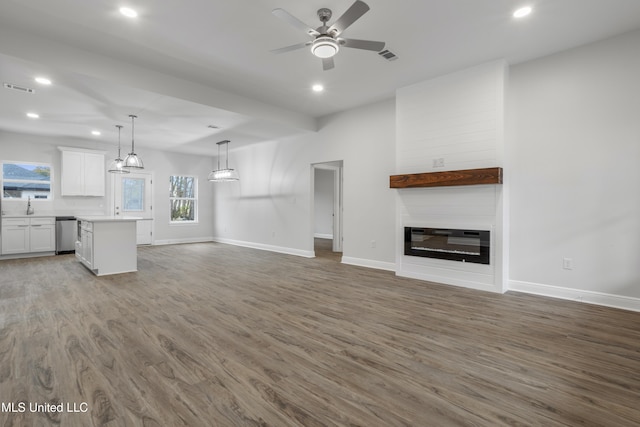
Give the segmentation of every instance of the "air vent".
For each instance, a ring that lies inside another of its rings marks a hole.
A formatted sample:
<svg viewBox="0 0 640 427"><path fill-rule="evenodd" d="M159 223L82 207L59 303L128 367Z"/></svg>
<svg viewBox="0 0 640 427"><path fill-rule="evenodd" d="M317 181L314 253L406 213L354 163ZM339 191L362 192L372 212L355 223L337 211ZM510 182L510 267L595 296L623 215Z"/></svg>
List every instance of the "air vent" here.
<svg viewBox="0 0 640 427"><path fill-rule="evenodd" d="M33 89L8 83L4 83L4 87L8 89L10 89L18 91L25 93L35 93L35 90Z"/></svg>
<svg viewBox="0 0 640 427"><path fill-rule="evenodd" d="M388 61L392 61L398 59L397 55L387 49L386 49L379 52L378 53L380 56L388 60Z"/></svg>

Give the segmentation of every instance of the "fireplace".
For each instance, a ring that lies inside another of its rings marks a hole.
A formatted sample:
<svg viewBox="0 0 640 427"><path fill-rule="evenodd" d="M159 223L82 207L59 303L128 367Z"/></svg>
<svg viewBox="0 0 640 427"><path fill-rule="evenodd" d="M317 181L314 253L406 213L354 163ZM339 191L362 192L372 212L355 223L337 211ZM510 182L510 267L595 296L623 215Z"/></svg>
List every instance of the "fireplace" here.
<svg viewBox="0 0 640 427"><path fill-rule="evenodd" d="M404 227L404 254L406 255L484 264L490 264L490 231L436 228L412 227Z"/></svg>

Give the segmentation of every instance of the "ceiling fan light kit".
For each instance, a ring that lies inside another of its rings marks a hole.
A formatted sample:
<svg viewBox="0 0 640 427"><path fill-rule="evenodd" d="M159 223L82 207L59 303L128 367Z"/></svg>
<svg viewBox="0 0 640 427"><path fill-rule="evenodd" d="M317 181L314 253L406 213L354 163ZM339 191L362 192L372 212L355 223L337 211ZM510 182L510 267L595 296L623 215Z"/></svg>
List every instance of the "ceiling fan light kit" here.
<svg viewBox="0 0 640 427"><path fill-rule="evenodd" d="M330 37L326 36L319 36L312 44L311 51L316 57L324 59L325 58L329 58L335 55L339 50L339 45L337 41Z"/></svg>
<svg viewBox="0 0 640 427"><path fill-rule="evenodd" d="M317 11L318 18L323 24L319 27L314 29L281 8L273 9L272 14L294 26L298 29L304 31L306 35L314 38L313 40L273 50L272 53L283 53L311 46L310 50L312 54L322 60L323 70L329 70L334 68L333 56L337 54L341 46L351 48L379 52L384 49L385 43L376 41L349 39L339 37L343 32L370 9L368 5L361 0L357 0L330 26L326 25L332 16L332 11L327 8L322 8Z"/></svg>

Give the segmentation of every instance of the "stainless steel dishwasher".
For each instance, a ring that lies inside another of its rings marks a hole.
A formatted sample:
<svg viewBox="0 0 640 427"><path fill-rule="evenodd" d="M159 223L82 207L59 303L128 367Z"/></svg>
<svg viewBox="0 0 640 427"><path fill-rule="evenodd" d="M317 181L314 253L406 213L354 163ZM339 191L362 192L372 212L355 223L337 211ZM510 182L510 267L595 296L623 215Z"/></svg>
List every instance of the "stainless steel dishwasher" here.
<svg viewBox="0 0 640 427"><path fill-rule="evenodd" d="M75 252L75 243L77 239L77 221L75 217L71 216L58 216L56 219L56 254L67 254Z"/></svg>

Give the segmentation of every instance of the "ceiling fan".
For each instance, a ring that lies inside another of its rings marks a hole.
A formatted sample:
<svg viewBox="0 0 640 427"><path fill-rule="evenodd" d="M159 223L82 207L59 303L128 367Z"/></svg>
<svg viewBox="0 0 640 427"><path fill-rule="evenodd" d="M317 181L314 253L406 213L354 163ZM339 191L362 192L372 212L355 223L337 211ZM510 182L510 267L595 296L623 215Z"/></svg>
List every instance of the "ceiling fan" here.
<svg viewBox="0 0 640 427"><path fill-rule="evenodd" d="M314 39L309 41L273 50L270 52L277 53L287 52L310 46L312 54L322 59L323 70L329 70L335 67L333 57L338 51L341 46L351 48L361 49L379 52L384 49L384 42L343 38L339 36L351 25L370 9L368 5L362 1L356 0L347 11L330 26L326 23L332 18L332 11L327 8L322 8L317 11L318 17L323 24L315 30L283 9L278 8L271 11L275 16L302 30Z"/></svg>

